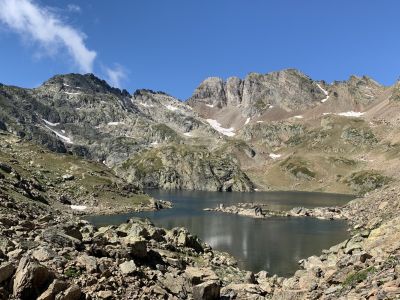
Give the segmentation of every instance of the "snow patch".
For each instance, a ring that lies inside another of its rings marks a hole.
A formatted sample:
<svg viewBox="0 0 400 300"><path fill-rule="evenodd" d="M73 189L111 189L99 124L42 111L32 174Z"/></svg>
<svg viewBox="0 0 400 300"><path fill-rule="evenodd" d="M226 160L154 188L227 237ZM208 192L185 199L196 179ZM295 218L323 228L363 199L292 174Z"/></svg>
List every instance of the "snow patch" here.
<svg viewBox="0 0 400 300"><path fill-rule="evenodd" d="M303 119L303 116L301 115L297 115L295 116L294 117L294 118L299 119Z"/></svg>
<svg viewBox="0 0 400 300"><path fill-rule="evenodd" d="M188 132L184 133L185 136L192 137L192 133L191 132Z"/></svg>
<svg viewBox="0 0 400 300"><path fill-rule="evenodd" d="M327 91L324 89L317 83L317 85L321 91L325 94L326 98L322 99L321 101L322 103L326 102L329 98L329 94L328 91Z"/></svg>
<svg viewBox="0 0 400 300"><path fill-rule="evenodd" d="M281 154L278 154L270 153L269 156L271 159L277 159L281 157Z"/></svg>
<svg viewBox="0 0 400 300"><path fill-rule="evenodd" d="M333 113L329 112L321 114L324 116L329 115L336 115L348 117L360 117L365 114L363 113L365 112L359 112L349 111L347 112L337 113Z"/></svg>
<svg viewBox="0 0 400 300"><path fill-rule="evenodd" d="M365 162L372 162L375 160L372 160L364 158L360 158L359 160Z"/></svg>
<svg viewBox="0 0 400 300"><path fill-rule="evenodd" d="M251 118L247 118L245 124L246 125L250 122Z"/></svg>
<svg viewBox="0 0 400 300"><path fill-rule="evenodd" d="M65 94L70 95L78 95L82 93L80 92L64 92Z"/></svg>
<svg viewBox="0 0 400 300"><path fill-rule="evenodd" d="M149 145L156 146L159 144L156 140L155 142L153 142Z"/></svg>
<svg viewBox="0 0 400 300"><path fill-rule="evenodd" d="M57 126L61 123L53 123L48 121L44 119L41 119L48 125L54 127L55 126Z"/></svg>
<svg viewBox="0 0 400 300"><path fill-rule="evenodd" d="M148 107L154 107L154 105L149 104L142 102L137 102L137 104L141 105L139 106ZM133 100L132 103L135 103Z"/></svg>
<svg viewBox="0 0 400 300"><path fill-rule="evenodd" d="M71 207L70 205L71 209L81 211L83 211L87 209L87 206L81 205L71 205Z"/></svg>
<svg viewBox="0 0 400 300"><path fill-rule="evenodd" d="M78 89L81 89L81 87L72 87L71 85L64 83L63 82L63 86L70 87Z"/></svg>
<svg viewBox="0 0 400 300"><path fill-rule="evenodd" d="M123 122L108 122L108 124L106 125L114 126L122 124L126 124Z"/></svg>
<svg viewBox="0 0 400 300"><path fill-rule="evenodd" d="M46 128L50 130L54 133L56 134L56 136L60 138L66 142L66 143L73 144L72 140L70 140L72 139L68 137L61 134L49 127L50 126L45 125Z"/></svg>
<svg viewBox="0 0 400 300"><path fill-rule="evenodd" d="M217 131L227 136L234 136L235 134L234 129L233 127L229 128L225 128L221 127L221 124L216 120L210 119L206 119L206 120L211 126L212 127Z"/></svg>
<svg viewBox="0 0 400 300"><path fill-rule="evenodd" d="M363 112L359 112L350 111L346 112L338 113L337 115L341 116L350 117L360 117L365 114Z"/></svg>
<svg viewBox="0 0 400 300"><path fill-rule="evenodd" d="M214 105L210 104L205 104L207 107L214 108Z"/></svg>
<svg viewBox="0 0 400 300"><path fill-rule="evenodd" d="M257 121L257 123L263 123L265 121Z"/></svg>
<svg viewBox="0 0 400 300"><path fill-rule="evenodd" d="M169 110L172 111L180 110L178 108L174 106L169 104L169 105L164 106Z"/></svg>

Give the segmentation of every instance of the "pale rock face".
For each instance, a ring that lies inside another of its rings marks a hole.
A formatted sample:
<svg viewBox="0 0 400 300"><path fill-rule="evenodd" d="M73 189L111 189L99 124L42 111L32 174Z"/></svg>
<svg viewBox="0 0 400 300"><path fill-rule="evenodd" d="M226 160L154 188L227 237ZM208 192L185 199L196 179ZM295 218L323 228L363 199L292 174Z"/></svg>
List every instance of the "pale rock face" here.
<svg viewBox="0 0 400 300"><path fill-rule="evenodd" d="M254 115L264 110L270 105L280 107L287 111L300 110L308 108L317 104L321 99L325 98L325 94L319 89L309 77L296 70L289 69L264 75L252 73L247 76L244 83L243 96L242 103L249 115Z"/></svg>
<svg viewBox="0 0 400 300"><path fill-rule="evenodd" d="M241 104L242 98L243 86L243 82L240 78L236 77L231 77L227 79L225 90L226 88L226 97L227 101L226 101L228 106L237 106Z"/></svg>
<svg viewBox="0 0 400 300"><path fill-rule="evenodd" d="M300 110L312 107L327 97L325 93L307 76L296 70L289 69L281 71L265 74L251 73L243 80L236 77L230 77L225 83L221 78L212 77L207 79L200 84L189 101L190 106L199 102L220 107L233 107L242 106L244 116L253 116L259 114L272 106L277 106L287 111Z"/></svg>
<svg viewBox="0 0 400 300"><path fill-rule="evenodd" d="M226 105L225 83L221 78L215 77L209 77L201 83L199 87L194 91L192 98L197 99L205 104L208 104L216 106L220 108Z"/></svg>

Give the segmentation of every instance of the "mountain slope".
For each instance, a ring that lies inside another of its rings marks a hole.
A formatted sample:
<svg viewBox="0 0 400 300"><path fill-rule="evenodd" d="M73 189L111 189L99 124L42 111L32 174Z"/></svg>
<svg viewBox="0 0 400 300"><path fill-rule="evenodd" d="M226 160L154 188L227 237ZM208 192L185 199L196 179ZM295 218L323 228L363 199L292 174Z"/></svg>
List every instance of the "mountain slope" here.
<svg viewBox="0 0 400 300"><path fill-rule="evenodd" d="M206 144L210 138L215 140L219 137L219 133L193 111L190 107L174 98L163 93L146 90L138 90L132 95L118 89L112 88L105 82L90 74L83 75L75 74L69 74L53 77L37 89L24 89L1 85L0 90L0 125L5 129L27 139L43 145L54 151L64 153L71 153L104 163L109 167L113 167L122 163L142 150L147 149L159 144L167 145L190 144ZM230 159L230 166L222 164L220 168L228 167L226 181L231 181L235 177L245 178L234 160ZM197 171L189 169L184 173L175 170L180 177L186 182L181 188L188 188L196 186L207 186L204 182L199 184L190 181L196 179L186 175ZM224 155L211 154L206 146L202 151L207 159L220 160L225 160ZM250 190L252 185L248 178L243 184L233 185L233 189Z"/></svg>

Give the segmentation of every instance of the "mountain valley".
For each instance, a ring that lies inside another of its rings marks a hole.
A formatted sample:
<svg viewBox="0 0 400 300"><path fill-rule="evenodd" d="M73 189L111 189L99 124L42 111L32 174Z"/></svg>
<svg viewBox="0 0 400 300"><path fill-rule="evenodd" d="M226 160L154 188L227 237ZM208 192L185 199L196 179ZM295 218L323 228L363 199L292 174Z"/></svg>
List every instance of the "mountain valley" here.
<svg viewBox="0 0 400 300"><path fill-rule="evenodd" d="M368 77L351 76L347 81L327 82L314 80L297 70L289 69L265 74L250 73L245 79L232 77L225 80L211 77L202 82L186 102L164 93L143 89L131 93L113 87L92 74L70 74L54 76L39 87L30 89L0 84L0 299L320 299L398 299L400 292L399 214L400 206L398 180L400 167L400 83L385 87ZM311 191L353 194L359 197L337 209L349 224L350 238L317 255L301 259L298 271L287 279L264 271L255 274L239 269L234 258L213 249L183 228L162 229L145 220L133 218L122 224L97 228L83 219L84 215L115 214L136 211L155 211L172 207L170 202L152 198L143 191L147 188L156 189L256 193L260 191Z"/></svg>

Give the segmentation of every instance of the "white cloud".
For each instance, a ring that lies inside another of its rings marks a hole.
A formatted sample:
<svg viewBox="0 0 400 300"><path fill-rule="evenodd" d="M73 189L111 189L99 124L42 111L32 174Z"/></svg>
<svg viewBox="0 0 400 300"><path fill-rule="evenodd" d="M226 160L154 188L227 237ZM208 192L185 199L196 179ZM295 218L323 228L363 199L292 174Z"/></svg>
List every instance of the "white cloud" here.
<svg viewBox="0 0 400 300"><path fill-rule="evenodd" d="M120 65L119 64L115 64L113 68L106 67L104 68L107 79L107 80L112 86L120 88L121 86L121 82L127 77L127 73L125 69Z"/></svg>
<svg viewBox="0 0 400 300"><path fill-rule="evenodd" d="M27 36L37 42L50 53L61 46L64 46L77 64L82 72L92 72L93 68L93 63L96 56L96 52L88 49L84 42L84 35L72 27L66 24L59 18L48 10L36 4L30 0L0 0L0 21L6 25L12 30L25 37Z"/></svg>
<svg viewBox="0 0 400 300"><path fill-rule="evenodd" d="M81 11L81 7L75 4L68 4L67 9L68 11L73 12L80 13Z"/></svg>

